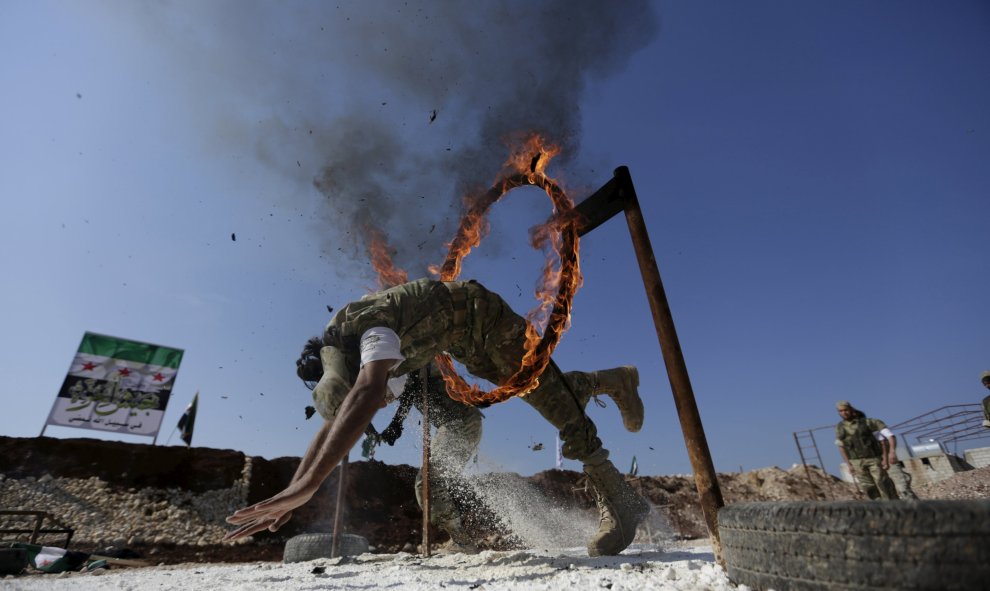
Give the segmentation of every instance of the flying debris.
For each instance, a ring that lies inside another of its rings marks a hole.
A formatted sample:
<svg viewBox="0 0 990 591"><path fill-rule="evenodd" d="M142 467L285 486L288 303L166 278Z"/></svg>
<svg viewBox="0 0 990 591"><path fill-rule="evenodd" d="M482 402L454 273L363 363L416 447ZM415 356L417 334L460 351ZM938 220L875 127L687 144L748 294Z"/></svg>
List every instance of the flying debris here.
<svg viewBox="0 0 990 591"><path fill-rule="evenodd" d="M433 110L432 111L430 117L430 123L431 123L436 120L437 114L437 110L435 109Z"/></svg>
<svg viewBox="0 0 990 591"><path fill-rule="evenodd" d="M313 406L306 406L304 410L305 410L305 415L306 420L309 420L315 414L316 410Z"/></svg>
<svg viewBox="0 0 990 591"><path fill-rule="evenodd" d="M234 233L231 234L231 239L232 241L236 241L236 234Z"/></svg>
<svg viewBox="0 0 990 591"><path fill-rule="evenodd" d="M535 452L536 451L541 451L544 447L543 443L537 443L532 446L531 445L531 450Z"/></svg>

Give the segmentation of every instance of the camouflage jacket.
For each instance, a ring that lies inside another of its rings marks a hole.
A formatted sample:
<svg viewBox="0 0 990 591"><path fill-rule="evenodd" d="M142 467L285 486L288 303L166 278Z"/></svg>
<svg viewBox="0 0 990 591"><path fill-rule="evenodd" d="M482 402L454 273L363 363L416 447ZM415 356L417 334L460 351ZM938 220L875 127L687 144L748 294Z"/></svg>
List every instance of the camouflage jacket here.
<svg viewBox="0 0 990 591"><path fill-rule="evenodd" d="M459 316L455 322L455 305L453 293L462 291L463 282L444 283L427 279L420 279L368 295L343 307L327 325L323 339L326 346L320 351L325 375L313 391L314 404L324 419L333 417L352 386L359 370L360 362L359 339L369 329L375 327L387 327L395 331L400 340L401 353L406 359L389 373L396 377L429 364L435 354L444 350L463 332L463 318Z"/></svg>
<svg viewBox="0 0 990 591"><path fill-rule="evenodd" d="M844 420L837 424L835 430L837 445L845 449L849 459L855 459L878 458L882 456L882 449L879 441L874 437L874 432L880 431L888 427L882 420L871 418L857 418L849 420Z"/></svg>

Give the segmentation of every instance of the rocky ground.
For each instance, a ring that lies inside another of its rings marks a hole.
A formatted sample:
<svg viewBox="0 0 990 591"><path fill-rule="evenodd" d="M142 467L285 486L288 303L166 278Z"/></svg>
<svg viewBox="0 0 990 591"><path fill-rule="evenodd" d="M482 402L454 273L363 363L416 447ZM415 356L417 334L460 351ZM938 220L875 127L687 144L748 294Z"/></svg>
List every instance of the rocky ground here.
<svg viewBox="0 0 990 591"><path fill-rule="evenodd" d="M222 544L220 540L229 527L223 519L235 509L265 498L281 488L294 471L298 458L264 460L225 450L166 448L85 440L17 439L0 437L0 510L44 510L75 530L70 548L87 552L136 555L155 563L280 560L285 537L304 531L329 531L337 484L333 475L306 509L297 513L292 526L277 535L263 534L241 545ZM546 534L569 537L578 546L598 522L591 495L580 473L554 470L526 478L513 474L479 475L464 483L460 498L473 517L469 524L484 548L544 547L554 542ZM420 538L421 515L411 491L415 468L359 461L349 466L346 481L346 530L367 537L379 552L415 551ZM718 476L725 503L762 500L859 499L856 488L818 470L798 466L786 471L775 467ZM691 475L629 478L634 487L653 504L655 510L640 532L639 541L704 538L707 534ZM990 498L990 468L982 468L916 490L921 498ZM0 528L23 524L23 518L0 516ZM433 530L431 539L443 544L446 534ZM50 536L46 543L60 544L59 536Z"/></svg>

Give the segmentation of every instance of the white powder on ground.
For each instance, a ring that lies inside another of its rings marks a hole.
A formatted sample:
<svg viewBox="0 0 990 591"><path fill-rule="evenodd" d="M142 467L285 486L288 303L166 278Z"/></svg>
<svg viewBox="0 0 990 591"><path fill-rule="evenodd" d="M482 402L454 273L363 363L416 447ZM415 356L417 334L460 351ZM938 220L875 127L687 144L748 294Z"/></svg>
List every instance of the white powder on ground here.
<svg viewBox="0 0 990 591"><path fill-rule="evenodd" d="M644 589L667 591L706 591L749 590L744 586L735 587L714 562L710 547L633 545L620 556L589 558L583 548L552 551L533 550L504 552L487 551L476 555L451 554L426 557L409 554L370 554L340 559L322 559L301 563L190 564L151 568L123 568L88 574L33 575L4 579L0 586L11 591L144 591L148 589L179 589L193 591L293 591L301 589L391 589L407 591L432 591L438 588L462 590L493 591L538 590L551 591L604 588L614 591L638 591Z"/></svg>

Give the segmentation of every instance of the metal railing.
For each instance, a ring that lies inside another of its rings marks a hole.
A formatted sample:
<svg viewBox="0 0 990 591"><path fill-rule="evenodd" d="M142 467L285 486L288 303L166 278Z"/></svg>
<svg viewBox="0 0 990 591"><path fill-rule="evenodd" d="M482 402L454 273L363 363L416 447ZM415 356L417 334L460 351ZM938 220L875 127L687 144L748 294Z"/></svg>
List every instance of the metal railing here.
<svg viewBox="0 0 990 591"><path fill-rule="evenodd" d="M47 512L39 511L7 510L0 510L0 520L5 521L4 517L11 516L25 518L33 518L33 526L26 525L21 527L14 526L10 527L0 527L0 539L6 540L7 535L20 536L31 534L28 543L35 545L41 535L65 535L65 541L63 547L67 549L75 530L63 525L53 516ZM53 525L44 527L46 521ZM21 540L8 540L12 542Z"/></svg>

